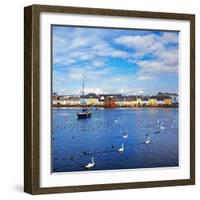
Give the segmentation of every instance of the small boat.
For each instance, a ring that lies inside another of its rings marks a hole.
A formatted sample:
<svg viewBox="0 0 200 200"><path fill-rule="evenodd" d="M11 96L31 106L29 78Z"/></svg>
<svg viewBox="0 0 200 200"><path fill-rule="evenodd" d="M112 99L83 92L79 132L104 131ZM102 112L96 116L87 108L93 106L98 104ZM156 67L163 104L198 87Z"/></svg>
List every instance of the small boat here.
<svg viewBox="0 0 200 200"><path fill-rule="evenodd" d="M87 110L89 109L84 108L83 110L82 108L82 112L78 112L77 115L78 119L82 119L91 117L92 114L91 111Z"/></svg>
<svg viewBox="0 0 200 200"><path fill-rule="evenodd" d="M84 84L83 82L82 89L83 103L83 107L82 111L77 113L78 120L79 119L83 119L90 118L92 114L92 112L87 108L85 106L86 102L85 104L85 100L84 96L85 98L84 89Z"/></svg>

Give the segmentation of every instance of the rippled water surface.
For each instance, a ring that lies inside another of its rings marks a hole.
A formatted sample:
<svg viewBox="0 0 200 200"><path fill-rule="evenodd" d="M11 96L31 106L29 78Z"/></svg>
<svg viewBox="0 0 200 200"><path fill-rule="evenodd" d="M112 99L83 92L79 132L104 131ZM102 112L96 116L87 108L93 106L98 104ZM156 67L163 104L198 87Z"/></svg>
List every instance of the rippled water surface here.
<svg viewBox="0 0 200 200"><path fill-rule="evenodd" d="M94 157L95 166L89 170L102 170L125 169L144 168L161 167L178 166L178 108L128 108L106 109L92 109L92 117L87 119L77 119L76 113L82 109L76 108L55 108L52 112L52 166L53 172L63 172L82 171L86 170L84 166L91 162L91 158ZM119 153L118 149L124 144L124 151Z"/></svg>

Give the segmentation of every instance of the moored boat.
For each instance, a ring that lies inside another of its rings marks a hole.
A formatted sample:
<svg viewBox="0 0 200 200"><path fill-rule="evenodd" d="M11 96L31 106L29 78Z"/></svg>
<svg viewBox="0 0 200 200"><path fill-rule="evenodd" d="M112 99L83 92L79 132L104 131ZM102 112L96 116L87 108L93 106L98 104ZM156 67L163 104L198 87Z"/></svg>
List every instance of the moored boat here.
<svg viewBox="0 0 200 200"><path fill-rule="evenodd" d="M77 115L79 119L82 119L91 117L92 113L92 112L87 109L83 109L82 112L78 112Z"/></svg>
<svg viewBox="0 0 200 200"><path fill-rule="evenodd" d="M92 112L87 108L86 107L83 107L82 111L77 113L78 120L79 119L81 119L90 118L92 114ZM86 105L84 97L84 84L83 82L82 89L83 103L82 102L83 106L85 106Z"/></svg>

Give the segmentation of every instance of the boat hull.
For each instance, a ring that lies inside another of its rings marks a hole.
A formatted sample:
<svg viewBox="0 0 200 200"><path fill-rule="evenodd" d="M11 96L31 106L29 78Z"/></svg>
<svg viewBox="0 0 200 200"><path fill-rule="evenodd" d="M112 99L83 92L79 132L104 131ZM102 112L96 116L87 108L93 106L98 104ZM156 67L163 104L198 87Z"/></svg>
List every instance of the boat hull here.
<svg viewBox="0 0 200 200"><path fill-rule="evenodd" d="M90 118L92 114L91 112L80 112L82 113L77 113L78 120L79 119L81 119Z"/></svg>

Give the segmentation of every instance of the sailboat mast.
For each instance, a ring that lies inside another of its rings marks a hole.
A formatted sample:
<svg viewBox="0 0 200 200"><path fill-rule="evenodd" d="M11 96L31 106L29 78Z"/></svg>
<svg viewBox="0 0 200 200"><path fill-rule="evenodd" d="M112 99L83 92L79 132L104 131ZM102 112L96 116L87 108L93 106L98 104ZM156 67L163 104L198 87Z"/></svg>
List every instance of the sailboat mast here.
<svg viewBox="0 0 200 200"><path fill-rule="evenodd" d="M82 90L83 96L84 98L84 81L82 85Z"/></svg>

